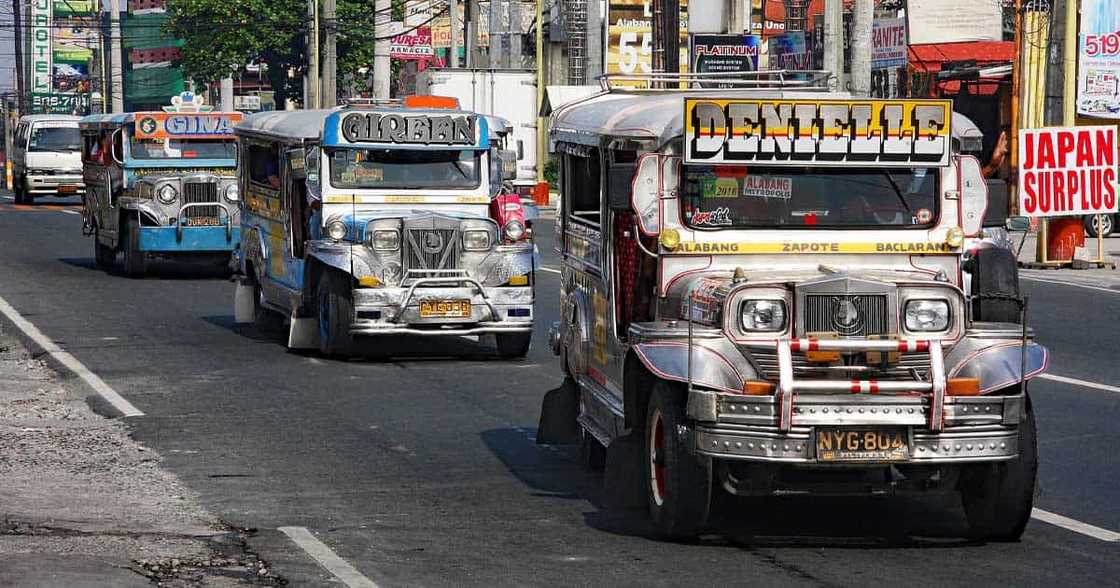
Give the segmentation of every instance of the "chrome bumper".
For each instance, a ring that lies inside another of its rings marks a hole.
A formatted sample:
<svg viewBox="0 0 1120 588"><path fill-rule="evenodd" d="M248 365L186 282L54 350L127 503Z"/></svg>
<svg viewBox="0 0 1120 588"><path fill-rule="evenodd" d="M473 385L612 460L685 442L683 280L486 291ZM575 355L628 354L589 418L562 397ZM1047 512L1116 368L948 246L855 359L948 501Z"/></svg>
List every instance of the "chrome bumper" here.
<svg viewBox="0 0 1120 588"><path fill-rule="evenodd" d="M25 189L32 194L48 194L57 193L60 186L76 186L74 194L85 194L84 178L81 174L65 175L32 175L28 174L25 180Z"/></svg>
<svg viewBox="0 0 1120 588"><path fill-rule="evenodd" d="M484 287L475 280L467 278L455 280L453 286L444 278L418 279L405 288L361 288L354 291L355 319L349 332L356 335L395 335L460 336L531 332L533 324L533 292L531 287ZM471 302L470 316L465 317L420 317L420 304L424 301L465 299Z"/></svg>

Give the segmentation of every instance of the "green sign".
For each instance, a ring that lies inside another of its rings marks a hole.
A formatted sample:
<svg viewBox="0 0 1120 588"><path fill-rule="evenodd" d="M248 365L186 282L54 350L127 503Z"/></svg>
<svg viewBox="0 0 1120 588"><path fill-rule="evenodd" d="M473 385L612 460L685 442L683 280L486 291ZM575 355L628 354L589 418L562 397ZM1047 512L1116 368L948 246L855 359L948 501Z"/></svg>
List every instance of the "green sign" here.
<svg viewBox="0 0 1120 588"><path fill-rule="evenodd" d="M88 114L89 108L89 99L88 94L80 93L44 93L32 92L30 109L31 113L51 114L76 114L81 115Z"/></svg>

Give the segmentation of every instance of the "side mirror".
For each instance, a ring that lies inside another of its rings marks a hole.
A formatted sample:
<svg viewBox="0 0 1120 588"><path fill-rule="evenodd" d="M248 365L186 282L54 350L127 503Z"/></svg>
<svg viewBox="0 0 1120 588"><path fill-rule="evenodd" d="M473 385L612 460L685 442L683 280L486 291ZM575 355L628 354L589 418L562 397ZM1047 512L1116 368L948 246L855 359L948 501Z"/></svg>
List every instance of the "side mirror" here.
<svg viewBox="0 0 1120 588"><path fill-rule="evenodd" d="M973 156L966 155L959 158L959 167L961 191L959 202L961 209L962 229L965 236L971 237L979 235L983 228L985 213L989 203L988 192L988 185L984 177L979 161Z"/></svg>
<svg viewBox="0 0 1120 588"><path fill-rule="evenodd" d="M123 153L119 152L123 149L123 134L122 130L118 128L113 133L110 143L110 153L111 157L116 164L123 166Z"/></svg>
<svg viewBox="0 0 1120 588"><path fill-rule="evenodd" d="M525 152L524 145L523 141L519 139L517 142L517 147L516 151L518 160L524 159Z"/></svg>
<svg viewBox="0 0 1120 588"><path fill-rule="evenodd" d="M294 148L287 151L287 156L289 168L292 178L299 180L306 179L307 175L306 164L306 151L302 148Z"/></svg>
<svg viewBox="0 0 1120 588"><path fill-rule="evenodd" d="M661 231L660 206L660 196L659 157L655 154L645 154L638 161L632 182L631 197L631 205L637 216L639 229L645 236L657 236Z"/></svg>
<svg viewBox="0 0 1120 588"><path fill-rule="evenodd" d="M986 179L988 191L988 203L983 222L983 227L1003 227L1007 218L1010 207L1010 193L1007 182L1001 179Z"/></svg>
<svg viewBox="0 0 1120 588"><path fill-rule="evenodd" d="M1007 218L1005 224L1006 229L1013 232L1023 232L1028 231L1031 227L1031 221L1029 217L1021 216L1013 216Z"/></svg>
<svg viewBox="0 0 1120 588"><path fill-rule="evenodd" d="M517 174L517 167L518 155L515 151L503 150L498 152L498 158L500 163L502 176L502 180L512 180L516 178Z"/></svg>

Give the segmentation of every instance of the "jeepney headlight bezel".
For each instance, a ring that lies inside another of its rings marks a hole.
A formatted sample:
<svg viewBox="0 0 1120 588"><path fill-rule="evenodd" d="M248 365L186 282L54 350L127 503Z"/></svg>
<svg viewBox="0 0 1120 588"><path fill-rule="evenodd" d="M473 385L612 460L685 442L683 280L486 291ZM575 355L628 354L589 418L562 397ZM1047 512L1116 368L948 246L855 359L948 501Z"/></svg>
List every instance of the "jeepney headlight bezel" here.
<svg viewBox="0 0 1120 588"><path fill-rule="evenodd" d="M488 251L492 245L492 231L485 229L465 229L462 234L462 240L464 251Z"/></svg>
<svg viewBox="0 0 1120 588"><path fill-rule="evenodd" d="M367 234L367 245L375 251L392 253L401 249L401 236L399 230L395 229L372 229Z"/></svg>
<svg viewBox="0 0 1120 588"><path fill-rule="evenodd" d="M158 201L166 205L173 205L178 199L179 195L179 191L173 182L163 182L155 188L154 193Z"/></svg>
<svg viewBox="0 0 1120 588"><path fill-rule="evenodd" d="M349 231L346 223L338 219L332 219L325 224L326 235L333 240L337 242L343 241L347 236Z"/></svg>
<svg viewBox="0 0 1120 588"><path fill-rule="evenodd" d="M906 331L912 333L941 333L949 331L953 326L953 305L949 299L942 297L913 297L905 300L903 304L903 325ZM928 318L932 312L932 320L928 319L929 325L923 326L921 322L921 313L925 313Z"/></svg>
<svg viewBox="0 0 1120 588"><path fill-rule="evenodd" d="M746 333L775 333L785 331L789 317L788 307L785 300L774 298L746 298L739 304L739 327Z"/></svg>
<svg viewBox="0 0 1120 588"><path fill-rule="evenodd" d="M779 286L762 284L737 288L729 294L722 310L722 321L724 333L733 341L746 343L763 340L772 340L777 336L781 336L790 332L793 324L793 294L790 289ZM763 301L780 303L784 311L784 320L781 329L769 331L751 330L744 329L743 313L746 304L753 301Z"/></svg>
<svg viewBox="0 0 1120 588"><path fill-rule="evenodd" d="M515 220L509 220L502 228L503 238L511 242L516 242L522 239L526 233L526 227L521 221Z"/></svg>
<svg viewBox="0 0 1120 588"><path fill-rule="evenodd" d="M233 203L239 201L239 189L238 184L235 182L230 184L224 189L223 194L224 198L229 202Z"/></svg>

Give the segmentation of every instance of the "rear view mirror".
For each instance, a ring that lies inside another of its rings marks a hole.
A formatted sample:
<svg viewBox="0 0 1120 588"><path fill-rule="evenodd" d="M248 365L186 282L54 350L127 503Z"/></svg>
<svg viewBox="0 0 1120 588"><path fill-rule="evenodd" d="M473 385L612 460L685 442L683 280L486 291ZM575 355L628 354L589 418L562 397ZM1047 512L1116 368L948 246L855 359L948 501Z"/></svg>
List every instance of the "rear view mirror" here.
<svg viewBox="0 0 1120 588"><path fill-rule="evenodd" d="M1005 226L1007 230L1014 232L1023 232L1028 231L1031 227L1030 217L1020 216L1007 217Z"/></svg>
<svg viewBox="0 0 1120 588"><path fill-rule="evenodd" d="M959 202L961 209L962 229L965 236L972 237L979 235L983 227L984 216L988 205L988 186L983 174L979 161L973 156L962 156L959 160L959 167L961 191Z"/></svg>
<svg viewBox="0 0 1120 588"><path fill-rule="evenodd" d="M519 160L524 159L525 152L524 147L524 143L520 138L517 142L517 159Z"/></svg>
<svg viewBox="0 0 1120 588"><path fill-rule="evenodd" d="M983 222L983 227L1000 227L1004 226L1010 207L1009 199L1010 195L1007 182L1001 179L989 179L986 181L988 190L988 202Z"/></svg>
<svg viewBox="0 0 1120 588"><path fill-rule="evenodd" d="M306 179L307 175L306 164L306 151L302 148L288 149L287 154L289 169L292 177L297 180Z"/></svg>

